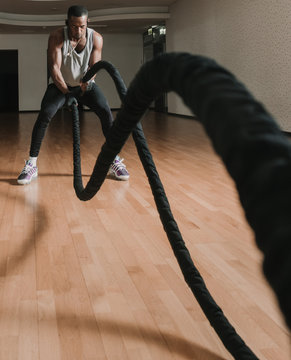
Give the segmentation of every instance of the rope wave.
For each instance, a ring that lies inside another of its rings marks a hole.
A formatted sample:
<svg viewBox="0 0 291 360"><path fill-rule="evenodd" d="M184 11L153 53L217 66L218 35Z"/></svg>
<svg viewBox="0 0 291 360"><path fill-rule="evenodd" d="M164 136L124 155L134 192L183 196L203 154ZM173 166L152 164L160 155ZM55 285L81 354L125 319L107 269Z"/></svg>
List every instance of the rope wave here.
<svg viewBox="0 0 291 360"><path fill-rule="evenodd" d="M290 188L291 174L291 146L274 119L235 76L211 59L186 53L173 53L162 55L142 66L127 90L118 70L111 64L105 61L101 61L95 64L84 77L83 82L87 81L101 69L105 69L111 76L122 101L122 107L98 156L90 179L85 188L83 187L80 161L78 116L77 107L73 103L74 153L74 188L78 198L85 201L91 199L99 190L106 176L110 165L125 143L131 132L152 190L161 221L185 279L212 326L225 346L235 359L258 359L255 355L238 335L210 294L186 247L173 215L141 127L140 120L152 101L162 93L172 91L176 92L204 126L216 152L222 159L230 175L234 179L247 220L254 231L257 245L264 254L263 270L267 279L274 290L287 324L291 328L291 222Z"/></svg>

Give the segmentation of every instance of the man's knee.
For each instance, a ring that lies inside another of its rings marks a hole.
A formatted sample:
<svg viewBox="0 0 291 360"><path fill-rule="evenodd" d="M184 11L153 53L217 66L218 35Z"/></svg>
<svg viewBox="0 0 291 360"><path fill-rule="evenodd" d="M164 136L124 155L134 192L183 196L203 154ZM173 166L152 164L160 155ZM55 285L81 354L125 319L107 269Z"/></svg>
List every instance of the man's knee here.
<svg viewBox="0 0 291 360"><path fill-rule="evenodd" d="M49 123L56 113L58 109L54 106L49 106L51 107L42 107L39 114L37 121L41 123L48 124L50 124Z"/></svg>

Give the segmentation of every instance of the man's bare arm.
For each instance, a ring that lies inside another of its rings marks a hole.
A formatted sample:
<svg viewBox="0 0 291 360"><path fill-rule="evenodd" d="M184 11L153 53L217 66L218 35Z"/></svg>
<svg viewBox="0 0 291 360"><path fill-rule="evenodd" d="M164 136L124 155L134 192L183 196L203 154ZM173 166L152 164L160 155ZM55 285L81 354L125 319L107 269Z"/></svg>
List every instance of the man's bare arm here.
<svg viewBox="0 0 291 360"><path fill-rule="evenodd" d="M94 31L93 38L93 48L90 56L89 63L89 68L91 68L96 62L100 61L102 57L103 39L101 35L99 33L95 32ZM88 85L88 81L87 83L82 83L82 81L80 85L83 92L86 91ZM96 75L95 75L91 78L94 79Z"/></svg>
<svg viewBox="0 0 291 360"><path fill-rule="evenodd" d="M93 38L93 47L89 62L89 67L92 67L96 62L100 61L102 57L103 39L101 35L99 33L95 32L94 31Z"/></svg>
<svg viewBox="0 0 291 360"><path fill-rule="evenodd" d="M48 42L48 63L50 74L55 84L61 92L65 94L69 92L69 90L65 82L61 72L62 57L63 35L63 29L58 29L50 35Z"/></svg>

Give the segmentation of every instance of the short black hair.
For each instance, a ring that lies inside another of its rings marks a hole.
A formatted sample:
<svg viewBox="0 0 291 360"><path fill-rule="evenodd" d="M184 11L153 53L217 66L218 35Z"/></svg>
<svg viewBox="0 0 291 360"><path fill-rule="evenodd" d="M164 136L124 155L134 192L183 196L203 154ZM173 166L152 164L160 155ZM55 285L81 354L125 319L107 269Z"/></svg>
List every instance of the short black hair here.
<svg viewBox="0 0 291 360"><path fill-rule="evenodd" d="M67 13L67 17L68 19L73 16L76 17L87 16L88 18L88 11L86 7L78 5L74 5L70 7L69 8Z"/></svg>

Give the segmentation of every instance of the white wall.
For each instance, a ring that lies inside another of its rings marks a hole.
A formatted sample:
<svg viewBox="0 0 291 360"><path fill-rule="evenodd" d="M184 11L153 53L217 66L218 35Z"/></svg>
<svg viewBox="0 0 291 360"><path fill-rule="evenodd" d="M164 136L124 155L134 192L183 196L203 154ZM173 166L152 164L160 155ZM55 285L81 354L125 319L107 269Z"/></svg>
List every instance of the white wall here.
<svg viewBox="0 0 291 360"><path fill-rule="evenodd" d="M104 42L103 49L103 59L112 63L119 71L127 88L142 64L143 54L143 39L141 34L104 34L103 37ZM100 87L107 98L112 109L113 108L120 108L120 101L113 82L105 70L99 72L95 80L96 84Z"/></svg>
<svg viewBox="0 0 291 360"><path fill-rule="evenodd" d="M291 59L291 4L290 0L246 0L242 1L224 0L179 0L170 7L171 18L167 22L167 51L185 51L195 54L203 55L213 58L220 64L232 72L238 79L242 81L258 100L264 104L285 131L291 131L291 73L290 69ZM169 112L190 115L190 111L175 94L169 94L168 99Z"/></svg>
<svg viewBox="0 0 291 360"><path fill-rule="evenodd" d="M26 111L39 110L41 101L47 85L47 61L46 56L48 35L28 35L0 35L0 49L11 49L18 50L19 84L19 111ZM104 34L103 59L111 62L116 66L127 86L141 65L142 59L142 36L137 34ZM112 80L106 72L101 71L97 76L96 81L107 97L109 103L112 108L116 108L120 107L120 102Z"/></svg>

